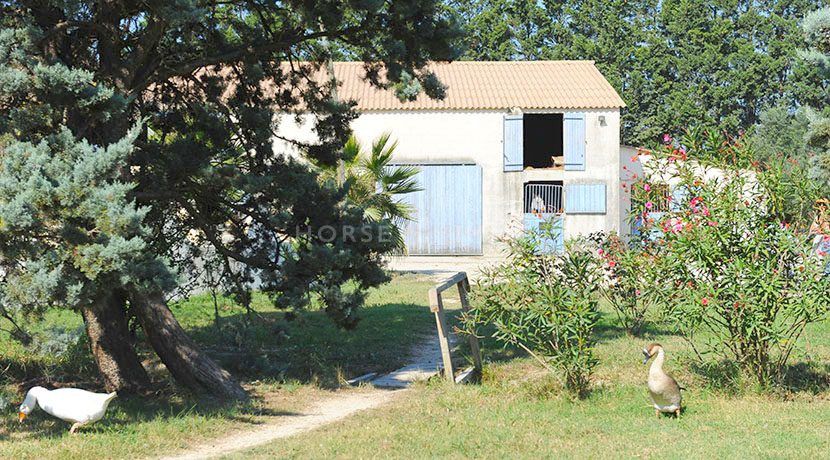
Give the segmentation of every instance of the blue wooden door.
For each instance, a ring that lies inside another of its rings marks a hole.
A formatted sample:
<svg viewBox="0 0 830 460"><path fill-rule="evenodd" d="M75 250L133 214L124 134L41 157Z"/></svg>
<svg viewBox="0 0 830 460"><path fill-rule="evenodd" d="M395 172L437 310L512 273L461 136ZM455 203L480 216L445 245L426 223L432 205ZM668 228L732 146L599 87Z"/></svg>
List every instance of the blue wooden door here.
<svg viewBox="0 0 830 460"><path fill-rule="evenodd" d="M524 230L531 232L535 232L540 238L539 250L543 253L556 252L564 252L564 218L558 214L541 214L525 213L523 218Z"/></svg>
<svg viewBox="0 0 830 460"><path fill-rule="evenodd" d="M659 226L652 226L647 234L642 234L641 228L642 228L644 224L642 215L634 220L632 227L632 235L637 236L641 236L645 239L654 241L663 237L664 233ZM666 213L664 212L648 212L645 217L651 221L660 221Z"/></svg>
<svg viewBox="0 0 830 460"><path fill-rule="evenodd" d="M404 195L403 200L413 207L415 221L406 223L403 232L408 254L413 255L480 255L482 251L482 177L480 165L418 165L420 171L416 177L419 186L422 190L415 193Z"/></svg>

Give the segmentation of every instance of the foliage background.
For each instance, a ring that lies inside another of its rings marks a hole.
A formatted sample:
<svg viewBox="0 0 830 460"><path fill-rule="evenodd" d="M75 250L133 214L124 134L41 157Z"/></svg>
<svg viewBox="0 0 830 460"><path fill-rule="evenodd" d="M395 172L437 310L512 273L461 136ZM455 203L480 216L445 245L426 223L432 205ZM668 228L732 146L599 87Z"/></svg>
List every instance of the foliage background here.
<svg viewBox="0 0 830 460"><path fill-rule="evenodd" d="M623 112L623 143L647 146L665 132L678 133L683 127L701 125L734 133L751 128L760 121L763 109L777 104L791 110L801 106L825 106L830 95L826 78L817 67L799 58L799 50L807 46L799 24L804 15L825 3L806 0L726 0L704 1L680 0L568 0L564 1L504 0L466 2L447 0L447 6L459 12L468 29L467 50L463 58L473 60L594 59L598 67L629 105Z"/></svg>

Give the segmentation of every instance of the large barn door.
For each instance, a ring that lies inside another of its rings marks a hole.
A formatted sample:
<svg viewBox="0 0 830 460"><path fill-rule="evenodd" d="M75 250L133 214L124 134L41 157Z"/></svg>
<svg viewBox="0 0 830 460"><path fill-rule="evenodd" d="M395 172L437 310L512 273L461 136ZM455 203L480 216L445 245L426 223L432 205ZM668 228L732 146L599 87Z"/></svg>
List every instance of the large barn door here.
<svg viewBox="0 0 830 460"><path fill-rule="evenodd" d="M481 168L477 165L417 165L420 170L416 178L421 191L405 195L402 199L413 207L416 221L405 223L404 236L408 254L413 255L480 255L482 251L482 179Z"/></svg>

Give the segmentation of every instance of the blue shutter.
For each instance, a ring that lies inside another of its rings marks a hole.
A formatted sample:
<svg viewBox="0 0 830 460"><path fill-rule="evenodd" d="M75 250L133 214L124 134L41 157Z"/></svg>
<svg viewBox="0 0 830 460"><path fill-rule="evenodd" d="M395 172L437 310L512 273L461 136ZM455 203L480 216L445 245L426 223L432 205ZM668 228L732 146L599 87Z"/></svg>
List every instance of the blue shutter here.
<svg viewBox="0 0 830 460"><path fill-rule="evenodd" d="M503 143L504 171L523 171L523 115L505 115L504 120L504 138Z"/></svg>
<svg viewBox="0 0 830 460"><path fill-rule="evenodd" d="M565 170L585 171L585 113L564 113L563 140Z"/></svg>
<svg viewBox="0 0 830 460"><path fill-rule="evenodd" d="M606 213L606 186L603 182L598 184L565 184L565 212L572 214L602 214Z"/></svg>

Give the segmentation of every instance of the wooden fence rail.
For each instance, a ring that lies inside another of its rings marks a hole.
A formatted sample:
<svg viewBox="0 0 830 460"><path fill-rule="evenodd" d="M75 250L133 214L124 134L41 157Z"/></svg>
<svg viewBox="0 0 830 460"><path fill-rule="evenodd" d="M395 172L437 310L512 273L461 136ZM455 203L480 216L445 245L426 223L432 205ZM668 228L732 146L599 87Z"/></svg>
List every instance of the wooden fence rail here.
<svg viewBox="0 0 830 460"><path fill-rule="evenodd" d="M470 289L469 281L465 272L459 272L429 290L429 299L430 309L435 315L439 341L444 367L445 378L452 383L456 383L452 358L447 322L441 294L455 285L458 290L462 311L465 313L469 311L469 305L467 295ZM478 339L474 334L467 334L475 370L480 373L482 369L482 363Z"/></svg>

